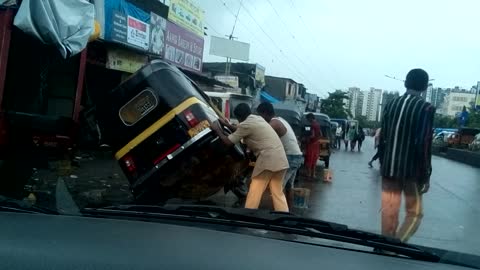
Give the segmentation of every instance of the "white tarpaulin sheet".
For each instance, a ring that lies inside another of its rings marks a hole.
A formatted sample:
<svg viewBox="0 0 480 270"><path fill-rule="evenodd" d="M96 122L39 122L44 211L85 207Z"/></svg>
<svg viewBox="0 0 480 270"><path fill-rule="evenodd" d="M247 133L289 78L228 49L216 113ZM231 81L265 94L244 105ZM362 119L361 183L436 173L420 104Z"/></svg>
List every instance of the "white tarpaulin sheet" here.
<svg viewBox="0 0 480 270"><path fill-rule="evenodd" d="M14 25L26 33L34 36L46 44L51 44L56 46L64 58L77 54L85 48L89 38L94 31L94 13L95 15L94 5L85 0L23 0L17 13L14 20Z"/></svg>

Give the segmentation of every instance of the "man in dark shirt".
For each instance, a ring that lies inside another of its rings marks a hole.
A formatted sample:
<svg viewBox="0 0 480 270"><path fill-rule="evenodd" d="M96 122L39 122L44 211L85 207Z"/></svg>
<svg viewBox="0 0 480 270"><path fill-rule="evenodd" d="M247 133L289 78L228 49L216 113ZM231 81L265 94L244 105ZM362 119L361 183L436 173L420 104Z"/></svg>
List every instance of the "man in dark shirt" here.
<svg viewBox="0 0 480 270"><path fill-rule="evenodd" d="M435 108L421 97L421 93L427 89L429 78L427 73L421 69L413 69L407 75L405 83L406 93L388 103L384 109L380 138L384 146L383 151L381 171L382 177L382 234L400 239L404 243L413 235L420 225L422 215L422 194L428 192L431 172L431 155L432 129ZM404 192L406 208L406 216L402 225L398 228L398 218L402 194Z"/></svg>

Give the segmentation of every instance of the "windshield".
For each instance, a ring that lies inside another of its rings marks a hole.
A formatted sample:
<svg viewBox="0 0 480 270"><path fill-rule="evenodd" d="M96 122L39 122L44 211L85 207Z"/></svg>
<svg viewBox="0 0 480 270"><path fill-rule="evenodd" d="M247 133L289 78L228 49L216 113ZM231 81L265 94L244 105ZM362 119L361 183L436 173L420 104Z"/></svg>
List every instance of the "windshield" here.
<svg viewBox="0 0 480 270"><path fill-rule="evenodd" d="M188 0L151 1L137 0L85 1L84 13L74 16L80 9L75 6L61 6L66 12L57 12L54 4L43 4L51 17L32 14L19 16L21 7L31 1L0 1L0 174L0 195L8 199L8 208L50 209L57 213L81 215L82 209L131 204L140 205L210 205L229 208L246 208L287 212L303 217L343 224L349 227L394 238L401 242L480 256L480 137L479 0L446 1L398 1ZM198 95L197 90L229 96L228 100ZM89 21L74 21L85 14ZM71 34L70 25L82 30ZM228 123L219 113L230 116Z"/></svg>

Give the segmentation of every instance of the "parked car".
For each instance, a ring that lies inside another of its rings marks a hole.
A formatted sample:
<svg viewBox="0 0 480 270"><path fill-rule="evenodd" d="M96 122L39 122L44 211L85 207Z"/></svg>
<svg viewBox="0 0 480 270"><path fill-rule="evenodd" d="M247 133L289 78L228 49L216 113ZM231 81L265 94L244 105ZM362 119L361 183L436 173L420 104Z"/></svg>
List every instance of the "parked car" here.
<svg viewBox="0 0 480 270"><path fill-rule="evenodd" d="M235 117L233 113L234 108L241 103L248 103L252 108L253 104L253 98L252 96L234 93L224 92L204 92L209 96L212 103L222 114L223 116L233 124L238 124L238 120Z"/></svg>
<svg viewBox="0 0 480 270"><path fill-rule="evenodd" d="M177 68L163 61L156 60L139 70L128 79L111 91L105 99L97 105L98 116L104 139L114 150L116 158L129 181L136 200L148 203L161 203L171 198L194 199L205 198L217 192L226 185L230 186L232 181L242 172L248 169L248 165L243 148L238 145L227 150L210 127L220 116L213 110L208 97Z"/></svg>
<svg viewBox="0 0 480 270"><path fill-rule="evenodd" d="M475 136L480 133L480 129L472 128L460 128L458 131L448 136L447 143L449 147L466 148L467 148L469 144L473 141Z"/></svg>
<svg viewBox="0 0 480 270"><path fill-rule="evenodd" d="M469 144L469 150L474 151L480 151L480 133L475 136L473 141Z"/></svg>

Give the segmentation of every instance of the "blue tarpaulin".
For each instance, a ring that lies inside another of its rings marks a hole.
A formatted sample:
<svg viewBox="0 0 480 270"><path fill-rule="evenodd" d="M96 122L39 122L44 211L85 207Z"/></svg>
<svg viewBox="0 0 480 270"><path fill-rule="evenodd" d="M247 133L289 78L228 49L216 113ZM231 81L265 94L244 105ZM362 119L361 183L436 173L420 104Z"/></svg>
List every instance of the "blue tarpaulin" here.
<svg viewBox="0 0 480 270"><path fill-rule="evenodd" d="M121 31L120 29L116 29L119 25L118 19L119 21L118 15L115 18L115 14L120 14L125 17L130 16L135 18L148 24L150 23L150 13L144 10L125 0L105 0L105 29L104 31L106 40L120 41L118 37L115 37L115 31ZM126 36L127 35L126 23L124 31ZM126 40L122 42L126 42Z"/></svg>
<svg viewBox="0 0 480 270"><path fill-rule="evenodd" d="M273 104L274 103L280 102L279 101L279 100L269 94L265 91L261 91L260 95L262 100L267 101Z"/></svg>

